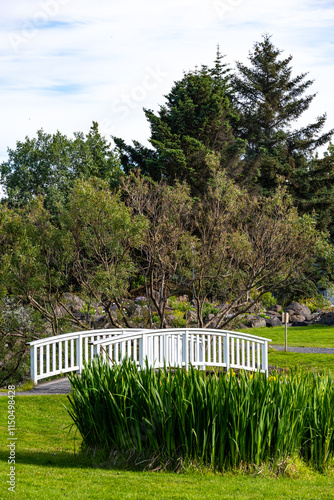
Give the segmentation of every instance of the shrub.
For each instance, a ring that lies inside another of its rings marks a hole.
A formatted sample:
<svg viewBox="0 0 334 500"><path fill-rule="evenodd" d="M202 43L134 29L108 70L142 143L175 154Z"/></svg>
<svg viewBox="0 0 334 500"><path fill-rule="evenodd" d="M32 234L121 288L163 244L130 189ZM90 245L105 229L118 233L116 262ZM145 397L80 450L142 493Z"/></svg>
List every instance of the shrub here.
<svg viewBox="0 0 334 500"><path fill-rule="evenodd" d="M147 305L147 298L145 296L141 296L136 298L135 299L135 304L142 306Z"/></svg>
<svg viewBox="0 0 334 500"><path fill-rule="evenodd" d="M203 307L202 314L203 319L209 314L215 314L217 313L217 309L215 307L212 303L205 303Z"/></svg>
<svg viewBox="0 0 334 500"><path fill-rule="evenodd" d="M273 296L271 292L267 292L261 297L261 301L264 308L267 310L274 305L277 304L277 299Z"/></svg>
<svg viewBox="0 0 334 500"><path fill-rule="evenodd" d="M160 318L158 314L157 313L153 313L152 318L152 322L154 323L158 323L160 322Z"/></svg>
<svg viewBox="0 0 334 500"><path fill-rule="evenodd" d="M326 299L323 295L319 294L311 298L306 298L300 299L300 303L305 305L308 306L312 314L316 309L326 309L331 308L332 304L331 304L330 300Z"/></svg>
<svg viewBox="0 0 334 500"><path fill-rule="evenodd" d="M172 325L175 328L181 328L186 327L186 320L184 317L184 312L181 310L174 310L173 314Z"/></svg>

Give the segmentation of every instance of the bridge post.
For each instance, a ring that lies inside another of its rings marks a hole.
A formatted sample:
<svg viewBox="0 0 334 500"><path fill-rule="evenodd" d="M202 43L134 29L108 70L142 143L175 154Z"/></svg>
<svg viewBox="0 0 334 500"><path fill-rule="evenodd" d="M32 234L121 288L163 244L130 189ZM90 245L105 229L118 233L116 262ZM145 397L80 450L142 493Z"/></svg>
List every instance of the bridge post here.
<svg viewBox="0 0 334 500"><path fill-rule="evenodd" d="M223 338L223 361L226 366L226 371L228 371L230 367L230 358L229 339L229 335L227 332L226 334Z"/></svg>
<svg viewBox="0 0 334 500"><path fill-rule="evenodd" d="M183 362L184 360L186 370L188 370L189 364L189 351L188 347L189 339L189 331L188 333L187 329L183 335Z"/></svg>
<svg viewBox="0 0 334 500"><path fill-rule="evenodd" d="M140 342L139 355L139 362L143 369L144 367L145 369L145 363L147 356L147 338L144 332L142 335L142 337Z"/></svg>
<svg viewBox="0 0 334 500"><path fill-rule="evenodd" d="M82 372L82 353L83 355L82 348L83 347L82 344L83 340L79 334L78 337L76 341L76 363L79 368L78 367L77 373L81 374Z"/></svg>
<svg viewBox="0 0 334 500"><path fill-rule="evenodd" d="M269 366L268 365L268 341L265 341L262 345L262 368L266 374L267 377L268 375L268 370Z"/></svg>
<svg viewBox="0 0 334 500"><path fill-rule="evenodd" d="M32 346L30 347L31 361L31 377L35 385L36 383L37 385L37 348L34 347L36 346Z"/></svg>

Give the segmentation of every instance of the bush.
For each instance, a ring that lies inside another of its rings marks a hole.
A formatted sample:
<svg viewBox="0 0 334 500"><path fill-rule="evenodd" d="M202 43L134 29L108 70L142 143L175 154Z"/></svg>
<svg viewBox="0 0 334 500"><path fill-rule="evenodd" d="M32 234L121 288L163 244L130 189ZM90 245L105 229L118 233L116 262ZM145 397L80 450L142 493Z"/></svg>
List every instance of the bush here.
<svg viewBox="0 0 334 500"><path fill-rule="evenodd" d="M184 312L180 310L175 310L173 313L172 326L175 328L182 328L186 327L186 320L184 317Z"/></svg>
<svg viewBox="0 0 334 500"><path fill-rule="evenodd" d="M263 306L266 310L270 309L272 306L277 304L277 299L273 296L271 292L267 292L261 297L261 301Z"/></svg>
<svg viewBox="0 0 334 500"><path fill-rule="evenodd" d="M0 387L4 387L8 385L18 385L30 378L30 349L27 343L34 340L42 336L41 332L45 329L41 316L30 307L23 305L20 301L9 297L4 297L0 302Z"/></svg>
<svg viewBox="0 0 334 500"><path fill-rule="evenodd" d="M212 303L205 303L203 307L202 314L203 319L209 314L215 314L217 313L217 309L215 307Z"/></svg>
<svg viewBox="0 0 334 500"><path fill-rule="evenodd" d="M332 304L331 304L330 300L326 299L323 295L319 294L311 298L304 298L299 301L302 304L308 306L312 314L316 309L326 309L331 308Z"/></svg>
<svg viewBox="0 0 334 500"><path fill-rule="evenodd" d="M124 361L122 365L107 365L97 359L91 366L86 366L80 378L75 373L69 376L73 391L69 396L69 413L82 436L85 449L89 451L98 450L107 454L132 454L147 458L157 456L165 463L171 460L190 459L222 469L230 469L243 464L257 464L281 461L297 453L303 459L321 469L334 455L334 385L331 378L296 371L290 375L278 374L267 377L259 372L247 373L206 376L205 372L190 368L188 372L179 368L172 371L165 369L156 370L149 368L139 370L135 364Z"/></svg>

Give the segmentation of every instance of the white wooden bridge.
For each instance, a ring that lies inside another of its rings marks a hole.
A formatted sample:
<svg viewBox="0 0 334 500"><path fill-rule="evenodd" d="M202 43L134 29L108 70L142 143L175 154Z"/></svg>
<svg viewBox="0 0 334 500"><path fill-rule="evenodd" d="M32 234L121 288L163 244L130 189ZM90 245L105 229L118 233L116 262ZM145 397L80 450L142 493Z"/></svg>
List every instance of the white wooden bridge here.
<svg viewBox="0 0 334 500"><path fill-rule="evenodd" d="M81 373L85 363L89 363L95 356L102 356L105 361L111 363L121 363L125 358L134 362L140 367L144 368L147 362L149 366L160 367L166 366L187 368L191 365L202 370L218 367L228 370L230 368L268 373L268 344L271 340L253 335L223 330L190 328L176 329L150 330L146 329L109 329L75 332L41 339L29 343L31 348L31 377L35 384L40 380L50 377L71 372Z"/></svg>

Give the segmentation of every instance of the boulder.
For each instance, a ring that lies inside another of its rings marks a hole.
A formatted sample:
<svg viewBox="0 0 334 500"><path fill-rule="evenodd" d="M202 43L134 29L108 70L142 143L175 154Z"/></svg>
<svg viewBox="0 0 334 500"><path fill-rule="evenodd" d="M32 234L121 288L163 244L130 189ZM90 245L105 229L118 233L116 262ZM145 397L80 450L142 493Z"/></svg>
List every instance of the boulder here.
<svg viewBox="0 0 334 500"><path fill-rule="evenodd" d="M248 327L243 323L239 323L237 327L239 331L240 330L248 329Z"/></svg>
<svg viewBox="0 0 334 500"><path fill-rule="evenodd" d="M271 318L275 318L275 317L279 319L281 322L282 318L282 314L280 312L276 312L269 310L271 311L267 311L266 314L270 316Z"/></svg>
<svg viewBox="0 0 334 500"><path fill-rule="evenodd" d="M189 297L188 295L184 295L182 296L178 296L177 298L179 302L189 302Z"/></svg>
<svg viewBox="0 0 334 500"><path fill-rule="evenodd" d="M190 310L185 312L184 317L188 323L197 323L197 312L192 310Z"/></svg>
<svg viewBox="0 0 334 500"><path fill-rule="evenodd" d="M56 317L60 318L67 314L66 310L61 306L57 305L54 308L54 312L56 316Z"/></svg>
<svg viewBox="0 0 334 500"><path fill-rule="evenodd" d="M247 327L256 328L261 328L266 326L266 319L258 316L254 316L250 315L249 316L245 318L245 323Z"/></svg>
<svg viewBox="0 0 334 500"><path fill-rule="evenodd" d="M334 313L332 312L327 312L329 313L325 313L321 316L319 321L317 322L320 324L322 324L330 326L334 326Z"/></svg>
<svg viewBox="0 0 334 500"><path fill-rule="evenodd" d="M269 327L282 326L282 322L281 321L278 317L274 316L274 317L265 320L266 322L266 326Z"/></svg>
<svg viewBox="0 0 334 500"><path fill-rule="evenodd" d="M95 329L102 328L103 328L105 324L107 321L107 315L103 314L105 315L96 315L91 318L91 327Z"/></svg>
<svg viewBox="0 0 334 500"><path fill-rule="evenodd" d="M308 326L314 323L307 321L302 321L300 322L296 322L290 325L293 327L304 326Z"/></svg>
<svg viewBox="0 0 334 500"><path fill-rule="evenodd" d="M290 316L296 315L300 315L304 316L304 318L311 315L311 312L308 306L301 304L297 302L293 302L287 307L285 309L286 312L289 312Z"/></svg>
<svg viewBox="0 0 334 500"><path fill-rule="evenodd" d="M290 321L292 324L296 323L303 322L307 319L306 318L304 315L300 314L291 314L290 317Z"/></svg>
<svg viewBox="0 0 334 500"><path fill-rule="evenodd" d="M137 304L135 304L134 309L132 316L135 317L142 317L143 315L143 307L145 307L146 306L141 306ZM147 309L147 306L146 307Z"/></svg>
<svg viewBox="0 0 334 500"><path fill-rule="evenodd" d="M272 306L271 306L269 310L267 311L269 314L276 313L280 313L282 310L282 306L277 304Z"/></svg>
<svg viewBox="0 0 334 500"><path fill-rule="evenodd" d="M213 314L208 314L204 319L204 323L206 324L210 321L215 318L215 315Z"/></svg>
<svg viewBox="0 0 334 500"><path fill-rule="evenodd" d="M258 328L265 327L266 325L266 319L261 317L256 320L251 322L251 327L254 328Z"/></svg>
<svg viewBox="0 0 334 500"><path fill-rule="evenodd" d="M85 301L76 295L72 293L67 292L63 294L62 300L66 306L71 312L75 313L79 313L83 308L85 305Z"/></svg>

